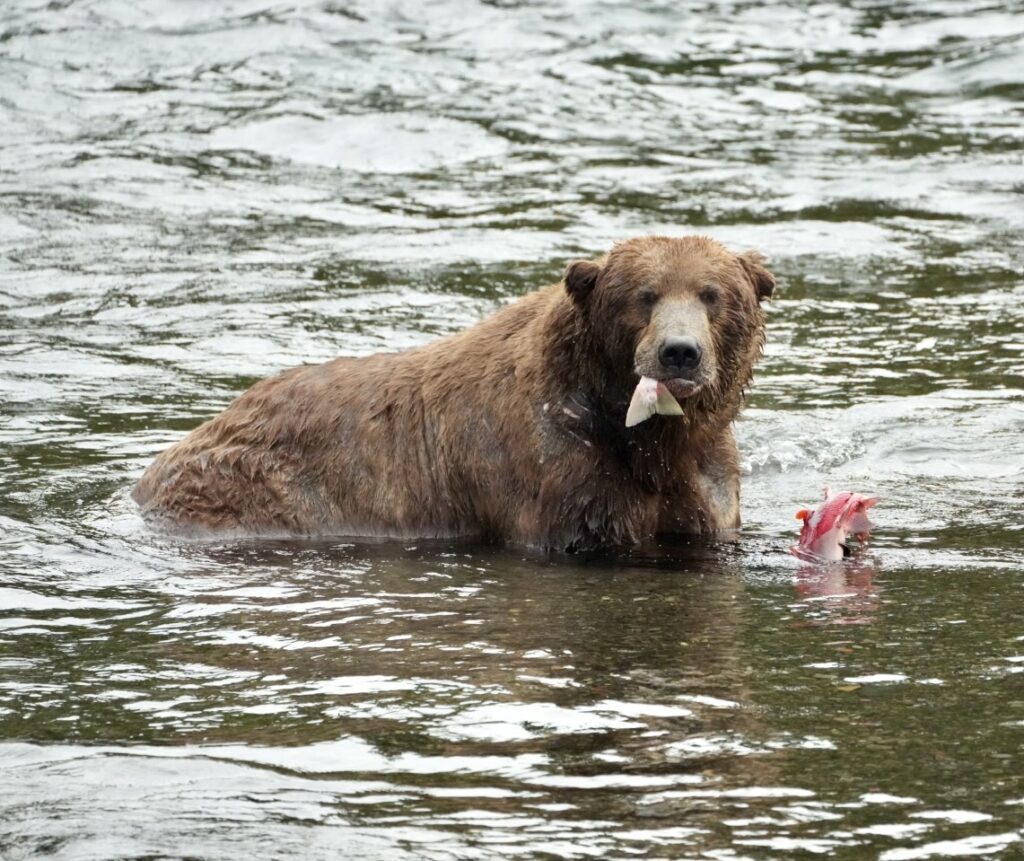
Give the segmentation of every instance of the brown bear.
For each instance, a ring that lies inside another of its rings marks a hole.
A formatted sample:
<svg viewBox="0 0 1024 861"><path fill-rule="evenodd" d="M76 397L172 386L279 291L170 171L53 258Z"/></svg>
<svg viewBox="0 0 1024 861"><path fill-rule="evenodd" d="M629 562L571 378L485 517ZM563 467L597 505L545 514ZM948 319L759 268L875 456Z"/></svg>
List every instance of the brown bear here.
<svg viewBox="0 0 1024 861"><path fill-rule="evenodd" d="M563 551L638 543L662 533L704 534L739 527L738 452L731 428L765 341L762 300L772 295L775 281L756 253L733 254L708 237L647 237L624 241L599 260L571 263L562 282L527 295L469 329L419 348L292 369L255 385L219 415L158 456L132 494L149 522L187 534L473 538ZM641 376L657 379L678 399L683 415L655 415L632 428L625 425L627 406Z"/></svg>

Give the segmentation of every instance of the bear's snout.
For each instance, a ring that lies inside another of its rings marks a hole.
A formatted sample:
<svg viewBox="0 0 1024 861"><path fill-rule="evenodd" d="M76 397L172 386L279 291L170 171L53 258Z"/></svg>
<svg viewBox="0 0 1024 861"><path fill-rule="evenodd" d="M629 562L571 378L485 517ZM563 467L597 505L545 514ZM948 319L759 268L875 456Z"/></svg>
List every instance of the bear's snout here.
<svg viewBox="0 0 1024 861"><path fill-rule="evenodd" d="M658 354L659 360L665 371L671 375L675 375L695 370L700 364L703 356L703 350L697 339L691 336L672 335L665 338L660 347Z"/></svg>
<svg viewBox="0 0 1024 861"><path fill-rule="evenodd" d="M677 299L662 303L655 310L643 335L640 339L634 355L635 371L642 376L647 376L664 381L677 380L700 386L713 381L716 370L713 340L708 315L702 303L695 299Z"/></svg>

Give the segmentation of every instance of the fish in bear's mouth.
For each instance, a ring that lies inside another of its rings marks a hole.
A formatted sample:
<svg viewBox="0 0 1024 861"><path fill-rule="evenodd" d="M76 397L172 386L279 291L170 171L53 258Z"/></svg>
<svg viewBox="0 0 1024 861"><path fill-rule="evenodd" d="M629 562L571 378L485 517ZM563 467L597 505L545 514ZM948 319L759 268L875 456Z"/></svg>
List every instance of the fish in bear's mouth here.
<svg viewBox="0 0 1024 861"><path fill-rule="evenodd" d="M631 427L643 422L653 415L682 415L683 411L677 400L689 397L697 393L701 387L699 383L681 378L674 378L666 380L658 380L651 377L641 376L632 396L626 415L625 426Z"/></svg>

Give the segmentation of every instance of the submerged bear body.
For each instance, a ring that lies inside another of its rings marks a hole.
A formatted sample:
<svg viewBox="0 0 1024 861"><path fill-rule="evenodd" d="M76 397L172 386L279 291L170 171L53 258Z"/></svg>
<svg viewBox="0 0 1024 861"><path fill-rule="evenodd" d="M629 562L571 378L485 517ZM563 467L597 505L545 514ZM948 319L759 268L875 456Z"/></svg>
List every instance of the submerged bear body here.
<svg viewBox="0 0 1024 861"><path fill-rule="evenodd" d="M147 520L163 528L194 535L332 535L388 537L466 537L562 550L635 544L664 532L705 533L739 526L737 452L731 428L762 347L764 320L760 305L775 284L755 255L734 255L710 239L648 237L622 243L603 259L571 264L563 282L528 295L471 328L418 349L294 369L256 384L220 414L159 455L132 492ZM655 416L634 428L625 427L626 408L640 375L662 380L679 398L683 416Z"/></svg>

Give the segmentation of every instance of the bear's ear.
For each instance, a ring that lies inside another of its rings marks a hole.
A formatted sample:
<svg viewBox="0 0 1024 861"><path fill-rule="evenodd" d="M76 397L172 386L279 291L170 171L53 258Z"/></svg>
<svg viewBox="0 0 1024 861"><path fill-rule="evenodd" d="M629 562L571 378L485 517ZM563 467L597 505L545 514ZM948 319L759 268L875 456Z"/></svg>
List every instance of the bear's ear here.
<svg viewBox="0 0 1024 861"><path fill-rule="evenodd" d="M567 267L564 277L565 289L572 299L579 304L585 301L595 286L601 270L600 265L592 261L580 260L572 263Z"/></svg>
<svg viewBox="0 0 1024 861"><path fill-rule="evenodd" d="M772 297L776 286L775 278L763 265L765 257L756 251L748 251L737 256L745 272L755 287L757 298L761 301Z"/></svg>

